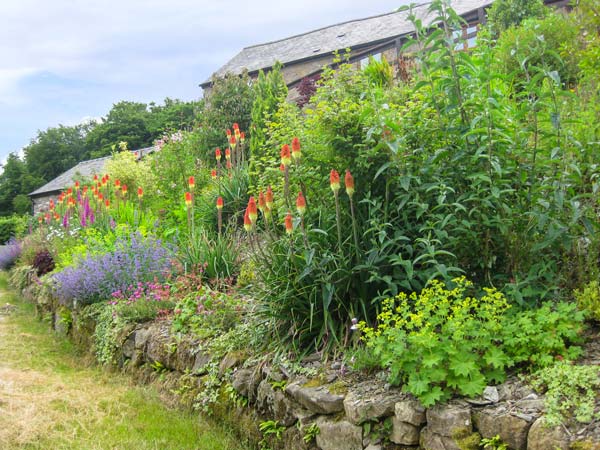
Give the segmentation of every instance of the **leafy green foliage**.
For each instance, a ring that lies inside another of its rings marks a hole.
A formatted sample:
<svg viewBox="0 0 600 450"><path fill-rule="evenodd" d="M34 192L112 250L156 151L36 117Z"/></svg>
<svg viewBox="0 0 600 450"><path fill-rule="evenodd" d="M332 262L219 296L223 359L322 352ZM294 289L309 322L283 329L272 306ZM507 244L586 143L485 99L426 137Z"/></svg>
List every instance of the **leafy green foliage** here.
<svg viewBox="0 0 600 450"><path fill-rule="evenodd" d="M249 169L249 173L252 185L256 183L256 178L264 170L264 166L260 163L263 157L273 151L278 151L279 145L274 149L267 144L266 123L270 116L276 112L281 104L285 102L288 92L288 90L281 71L282 65L277 62L266 75L261 69L256 80L253 85L254 99L251 112L252 122L250 145L250 151L251 163Z"/></svg>
<svg viewBox="0 0 600 450"><path fill-rule="evenodd" d="M13 215L9 217L0 217L0 244L4 244L12 237L18 237L24 233L27 225L27 219L22 216Z"/></svg>
<svg viewBox="0 0 600 450"><path fill-rule="evenodd" d="M529 18L542 18L547 14L547 10L544 4L543 0L499 0L494 2L487 12L489 25L493 33L497 35L511 27L519 26L525 20Z"/></svg>
<svg viewBox="0 0 600 450"><path fill-rule="evenodd" d="M571 423L575 421L582 423L588 423L600 416L595 410L595 406L600 386L600 368L594 366L576 365L569 361L560 361L535 373L532 378L532 383L535 388L545 392L545 420L548 426L557 426L563 423Z"/></svg>
<svg viewBox="0 0 600 450"><path fill-rule="evenodd" d="M590 318L597 321L600 321L600 286L597 280L593 280L584 286L582 290L575 290L574 295L579 309L585 313Z"/></svg>
<svg viewBox="0 0 600 450"><path fill-rule="evenodd" d="M384 301L376 329L370 328L363 322L358 325L363 332L367 347L379 357L381 366L390 370L390 379L393 384L404 385L404 389L417 397L426 407L447 400L454 394L472 397L480 394L488 383L502 381L508 368L520 363L526 363L532 367L543 367L553 362L555 356L566 357L576 356L581 349L575 347L567 348L568 343L576 341L581 330L582 317L575 314L570 304L558 304L555 311L549 304L536 311L521 311L513 315L509 314L510 305L502 294L494 289L488 289L479 297L465 295L473 286L463 278L453 280L452 288L446 288L443 283L434 280L419 294L400 294L395 298Z"/></svg>

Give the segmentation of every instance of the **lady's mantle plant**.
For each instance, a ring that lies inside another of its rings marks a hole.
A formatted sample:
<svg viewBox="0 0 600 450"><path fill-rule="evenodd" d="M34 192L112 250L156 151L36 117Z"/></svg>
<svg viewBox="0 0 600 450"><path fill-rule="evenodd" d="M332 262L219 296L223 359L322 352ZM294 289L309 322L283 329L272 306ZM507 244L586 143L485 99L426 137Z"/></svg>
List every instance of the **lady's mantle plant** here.
<svg viewBox="0 0 600 450"><path fill-rule="evenodd" d="M152 236L145 237L138 233L133 233L127 238L118 238L112 251L102 254L90 255L80 260L73 267L68 267L54 275L55 289L55 294L62 304L73 306L80 304L88 304L110 299L114 292L121 292L125 297L134 292L140 282L163 282L170 273L172 266L173 248Z"/></svg>
<svg viewBox="0 0 600 450"><path fill-rule="evenodd" d="M481 297L465 296L466 291L472 288L472 284L463 277L453 280L453 288L448 288L441 282L434 280L419 294L413 293L409 296L403 293L394 298L385 300L378 318L378 328L368 328L364 322L358 325L364 334L363 338L378 358L381 366L389 369L392 383L404 386L405 390L415 395L426 406L445 401L455 394L471 397L480 394L488 383L504 381L506 369L520 363L541 366L553 361L555 356L576 357L580 349L576 347L567 348L567 342L576 341L581 330L583 318L573 304L559 304L554 308L547 305L540 309L541 313L529 312L509 314L511 307L503 294L493 289L486 289ZM540 335L540 340L531 338ZM547 339L549 332L553 339Z"/></svg>

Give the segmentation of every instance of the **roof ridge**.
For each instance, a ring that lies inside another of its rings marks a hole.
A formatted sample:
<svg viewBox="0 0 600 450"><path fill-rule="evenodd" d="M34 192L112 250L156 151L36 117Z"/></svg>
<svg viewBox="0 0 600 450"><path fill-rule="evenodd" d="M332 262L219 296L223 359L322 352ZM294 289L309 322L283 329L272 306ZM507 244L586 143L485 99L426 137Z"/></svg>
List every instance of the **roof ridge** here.
<svg viewBox="0 0 600 450"><path fill-rule="evenodd" d="M400 11L396 10L391 12L379 14L358 19L353 19L331 25L325 26L301 33L283 38L265 42L257 44L242 48L242 51L245 50L285 41L295 38L308 35L317 32L331 28L351 23L364 21L372 19L386 16L400 13L401 12L407 12L405 11ZM415 5L414 8L419 8L427 5L431 3L431 1L427 1Z"/></svg>

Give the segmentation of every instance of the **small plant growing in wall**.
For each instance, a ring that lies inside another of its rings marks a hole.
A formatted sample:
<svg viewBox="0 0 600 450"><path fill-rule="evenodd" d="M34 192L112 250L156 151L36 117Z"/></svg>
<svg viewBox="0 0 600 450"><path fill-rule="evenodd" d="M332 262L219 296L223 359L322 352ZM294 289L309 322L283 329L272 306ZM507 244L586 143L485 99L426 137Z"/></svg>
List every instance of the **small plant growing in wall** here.
<svg viewBox="0 0 600 450"><path fill-rule="evenodd" d="M260 450L270 450L268 443L268 438L273 437L277 440L281 440L283 432L285 431L285 426L280 424L275 420L268 420L260 423L259 428L264 438L259 442Z"/></svg>
<svg viewBox="0 0 600 450"><path fill-rule="evenodd" d="M308 444L309 443L316 439L316 435L320 434L320 429L316 423L312 423L305 431L303 437L303 441Z"/></svg>

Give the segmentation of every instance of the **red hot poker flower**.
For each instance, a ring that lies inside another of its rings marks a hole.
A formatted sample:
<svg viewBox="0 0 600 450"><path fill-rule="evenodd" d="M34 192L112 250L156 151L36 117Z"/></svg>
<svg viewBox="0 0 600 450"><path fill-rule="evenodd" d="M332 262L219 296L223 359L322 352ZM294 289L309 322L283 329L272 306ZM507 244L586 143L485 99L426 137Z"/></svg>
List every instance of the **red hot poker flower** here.
<svg viewBox="0 0 600 450"><path fill-rule="evenodd" d="M108 198L107 200L106 198L105 203L106 208L109 208L110 206L110 202Z"/></svg>
<svg viewBox="0 0 600 450"><path fill-rule="evenodd" d="M190 176L188 179L188 185L190 190L193 190L195 187L195 180L194 176Z"/></svg>
<svg viewBox="0 0 600 450"><path fill-rule="evenodd" d="M75 189L78 191L80 187L80 183L79 181L75 181Z"/></svg>
<svg viewBox="0 0 600 450"><path fill-rule="evenodd" d="M288 235L291 235L293 232L293 223L292 216L290 212L288 212L285 218L285 230Z"/></svg>
<svg viewBox="0 0 600 450"><path fill-rule="evenodd" d="M228 162L231 158L231 152L229 148L228 147L225 151L225 157Z"/></svg>
<svg viewBox="0 0 600 450"><path fill-rule="evenodd" d="M121 184L119 179L118 179L116 179L114 183L114 185L117 191L118 189L119 191Z"/></svg>
<svg viewBox="0 0 600 450"><path fill-rule="evenodd" d="M344 180L345 184L346 191L349 197L352 197L354 193L355 189L354 184L354 180L349 170L347 168Z"/></svg>
<svg viewBox="0 0 600 450"><path fill-rule="evenodd" d="M226 133L228 139L230 138L232 134L230 129L228 129L227 128Z"/></svg>
<svg viewBox="0 0 600 450"><path fill-rule="evenodd" d="M217 171L214 169L212 169L211 172L211 177L213 180L217 178Z"/></svg>
<svg viewBox="0 0 600 450"><path fill-rule="evenodd" d="M300 191L298 194L296 201L296 206L299 216L303 216L306 210L306 202L302 192Z"/></svg>
<svg viewBox="0 0 600 450"><path fill-rule="evenodd" d="M224 204L223 199L221 196L219 196L216 201L216 206L217 210L219 210L223 209Z"/></svg>
<svg viewBox="0 0 600 450"><path fill-rule="evenodd" d="M297 136L292 139L292 155L293 159L297 161L301 158L301 149L300 142Z"/></svg>
<svg viewBox="0 0 600 450"><path fill-rule="evenodd" d="M256 223L257 217L257 207L256 202L253 196L252 195L249 199L247 210L248 210L249 217L252 223L252 224Z"/></svg>
<svg viewBox="0 0 600 450"><path fill-rule="evenodd" d="M339 191L340 187L340 177L338 172L334 169L332 169L330 173L330 187L333 192L336 193Z"/></svg>
<svg viewBox="0 0 600 450"><path fill-rule="evenodd" d="M215 157L217 161L220 161L221 159L221 149L217 147L215 150Z"/></svg>
<svg viewBox="0 0 600 450"><path fill-rule="evenodd" d="M233 123L232 127L234 130L238 130L239 128L239 127L238 123Z"/></svg>
<svg viewBox="0 0 600 450"><path fill-rule="evenodd" d="M248 232L250 232L252 229L252 222L250 218L249 208L246 208L246 210L244 216L244 229Z"/></svg>
<svg viewBox="0 0 600 450"><path fill-rule="evenodd" d="M235 148L236 144L236 138L235 136L231 136L229 139L229 143L232 148Z"/></svg>
<svg viewBox="0 0 600 450"><path fill-rule="evenodd" d="M290 149L288 144L284 144L282 147L281 152L281 164L285 167L289 166L291 162Z"/></svg>
<svg viewBox="0 0 600 450"><path fill-rule="evenodd" d="M242 141L242 144L245 140L245 132L240 132L240 136L239 139L241 143Z"/></svg>
<svg viewBox="0 0 600 450"><path fill-rule="evenodd" d="M128 189L127 185L123 184L121 190L122 188L122 192L124 196L125 194L126 196Z"/></svg>
<svg viewBox="0 0 600 450"><path fill-rule="evenodd" d="M143 196L143 189L140 187L138 187L137 194L139 199L141 199Z"/></svg>
<svg viewBox="0 0 600 450"><path fill-rule="evenodd" d="M267 208L266 203L265 197L263 192L262 189L259 193L258 202L258 207L260 211L264 213L265 208Z"/></svg>
<svg viewBox="0 0 600 450"><path fill-rule="evenodd" d="M192 206L192 196L191 192L185 192L184 198L185 200L186 207L189 208Z"/></svg>

